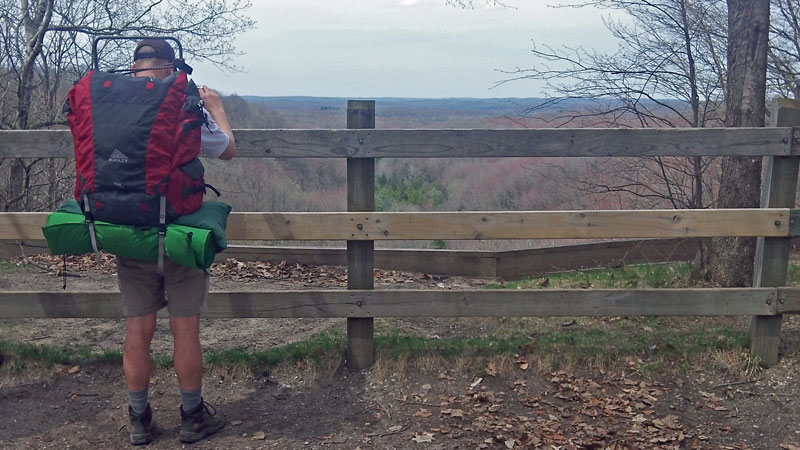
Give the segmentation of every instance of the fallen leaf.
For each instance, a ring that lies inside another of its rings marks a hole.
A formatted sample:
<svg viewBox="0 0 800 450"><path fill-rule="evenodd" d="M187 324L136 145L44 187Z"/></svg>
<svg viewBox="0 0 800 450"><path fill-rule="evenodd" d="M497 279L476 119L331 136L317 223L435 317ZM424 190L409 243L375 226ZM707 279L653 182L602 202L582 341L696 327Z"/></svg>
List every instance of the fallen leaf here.
<svg viewBox="0 0 800 450"><path fill-rule="evenodd" d="M265 440L266 438L266 434L262 431L258 431L252 434L251 440Z"/></svg>
<svg viewBox="0 0 800 450"><path fill-rule="evenodd" d="M529 366L527 360L523 357L517 354L515 354L515 361L519 366L521 370L527 370Z"/></svg>
<svg viewBox="0 0 800 450"><path fill-rule="evenodd" d="M81 371L80 366L76 366L78 365L71 367L68 371L69 374L75 374Z"/></svg>
<svg viewBox="0 0 800 450"><path fill-rule="evenodd" d="M388 432L395 433L393 432L397 432L403 429L403 426L401 425L394 425L388 428Z"/></svg>
<svg viewBox="0 0 800 450"><path fill-rule="evenodd" d="M463 419L464 418L464 414L463 410L459 409L445 409L441 410L441 415L449 416L455 418L459 418Z"/></svg>
<svg viewBox="0 0 800 450"><path fill-rule="evenodd" d="M424 384L420 387L424 390L429 390L433 387L429 384Z"/></svg>
<svg viewBox="0 0 800 450"><path fill-rule="evenodd" d="M428 417L432 415L433 414L426 409L422 408L421 408L412 415L415 417Z"/></svg>
<svg viewBox="0 0 800 450"><path fill-rule="evenodd" d="M505 446L510 449L514 448L515 444L515 440L512 438L511 438L504 441Z"/></svg>
<svg viewBox="0 0 800 450"><path fill-rule="evenodd" d="M433 442L434 438L433 433L423 432L421 433L415 433L413 438L411 440L417 443L428 443Z"/></svg>
<svg viewBox="0 0 800 450"><path fill-rule="evenodd" d="M674 415L669 415L662 419L654 419L653 424L657 427L663 429L674 429L676 430L681 428L681 426L678 422L678 416Z"/></svg>
<svg viewBox="0 0 800 450"><path fill-rule="evenodd" d="M233 421L232 421L229 423L233 426L237 426L242 424L244 422L237 420Z"/></svg>
<svg viewBox="0 0 800 450"><path fill-rule="evenodd" d="M474 388L480 384L483 380L483 378L479 377L473 381L474 382L470 384L471 389L472 388Z"/></svg>
<svg viewBox="0 0 800 450"><path fill-rule="evenodd" d="M490 376L495 377L497 374L497 368L494 362L489 362L485 370L485 373Z"/></svg>

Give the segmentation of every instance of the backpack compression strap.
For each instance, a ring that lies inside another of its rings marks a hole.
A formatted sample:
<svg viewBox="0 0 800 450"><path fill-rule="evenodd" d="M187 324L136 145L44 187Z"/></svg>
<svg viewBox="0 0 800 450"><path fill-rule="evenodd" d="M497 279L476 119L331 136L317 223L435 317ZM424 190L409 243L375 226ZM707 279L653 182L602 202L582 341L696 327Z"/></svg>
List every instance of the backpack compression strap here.
<svg viewBox="0 0 800 450"><path fill-rule="evenodd" d="M96 236L94 225L94 220L92 215L89 209L89 204L88 197L85 192L83 196L84 210L84 214L86 218L86 222L88 226L90 241L95 254L95 258L97 266L100 267L100 256Z"/></svg>
<svg viewBox="0 0 800 450"><path fill-rule="evenodd" d="M158 242L158 255L157 268L159 275L163 274L165 246L166 222L166 196L162 195L160 198L159 221Z"/></svg>

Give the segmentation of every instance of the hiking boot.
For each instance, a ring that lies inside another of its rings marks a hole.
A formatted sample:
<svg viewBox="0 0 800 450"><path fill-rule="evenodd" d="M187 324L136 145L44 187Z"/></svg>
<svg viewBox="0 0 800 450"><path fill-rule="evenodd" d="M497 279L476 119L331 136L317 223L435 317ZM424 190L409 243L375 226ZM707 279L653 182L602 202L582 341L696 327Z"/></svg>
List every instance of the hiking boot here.
<svg viewBox="0 0 800 450"><path fill-rule="evenodd" d="M179 435L180 441L184 443L192 443L203 439L221 430L225 425L225 418L223 413L217 410L201 399L201 403L193 410L189 412L184 412L181 406L181 427Z"/></svg>
<svg viewBox="0 0 800 450"><path fill-rule="evenodd" d="M129 423L130 443L133 445L145 445L152 442L152 434L154 426L154 422L152 419L152 410L149 404L146 409L141 415L136 415L129 406Z"/></svg>

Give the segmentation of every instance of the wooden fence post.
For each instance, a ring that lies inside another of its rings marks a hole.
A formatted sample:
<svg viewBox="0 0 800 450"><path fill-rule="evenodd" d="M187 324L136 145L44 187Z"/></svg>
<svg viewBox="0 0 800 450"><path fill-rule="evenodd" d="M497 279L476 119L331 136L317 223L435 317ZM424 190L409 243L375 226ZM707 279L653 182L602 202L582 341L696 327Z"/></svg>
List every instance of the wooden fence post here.
<svg viewBox="0 0 800 450"><path fill-rule="evenodd" d="M375 158L347 158L347 204L348 212L357 212L374 211L375 169ZM374 318L347 318L347 367L356 370L368 369L374 362ZM374 265L374 241L365 241L347 240L347 271L348 289L373 289L374 285L373 273ZM347 129L375 129L375 101L367 101L349 100L347 110Z"/></svg>
<svg viewBox="0 0 800 450"><path fill-rule="evenodd" d="M762 184L761 208L794 208L798 177L799 156L767 156L765 160L765 177ZM789 253L791 245L791 237L758 237L754 268L754 287L773 287L786 285ZM762 365L771 366L777 363L782 315L751 317L749 333L751 354L759 358ZM776 99L771 106L770 126L781 127L800 126L800 102L786 99ZM776 300L783 303L783 297ZM793 141L799 137L792 136Z"/></svg>

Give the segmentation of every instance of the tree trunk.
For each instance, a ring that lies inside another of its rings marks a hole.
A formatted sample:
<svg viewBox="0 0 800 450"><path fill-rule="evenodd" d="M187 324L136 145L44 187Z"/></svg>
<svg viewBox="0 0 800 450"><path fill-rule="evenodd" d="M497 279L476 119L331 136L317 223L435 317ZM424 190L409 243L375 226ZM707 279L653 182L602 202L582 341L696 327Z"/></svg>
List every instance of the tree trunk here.
<svg viewBox="0 0 800 450"><path fill-rule="evenodd" d="M766 105L766 70L769 24L769 0L728 0L728 62L726 92L726 125L730 127L763 127L765 123ZM722 286L748 286L752 284L755 238L713 238L708 254L709 260L707 277L712 283ZM722 162L718 202L719 208L753 208L759 206L762 163L761 158L743 157L725 157Z"/></svg>
<svg viewBox="0 0 800 450"><path fill-rule="evenodd" d="M17 90L17 113L13 128L23 130L29 128L30 117L36 71L36 61L42 51L45 33L49 27L53 12L54 0L41 0L31 5L28 0L21 0L20 5L25 38L24 57ZM20 158L15 158L12 163L6 193L7 199L5 207L5 211L18 211L24 209L25 197L28 193L25 185L28 169Z"/></svg>

